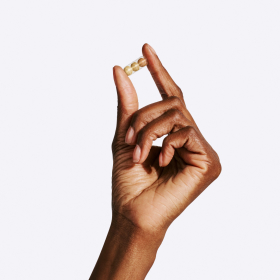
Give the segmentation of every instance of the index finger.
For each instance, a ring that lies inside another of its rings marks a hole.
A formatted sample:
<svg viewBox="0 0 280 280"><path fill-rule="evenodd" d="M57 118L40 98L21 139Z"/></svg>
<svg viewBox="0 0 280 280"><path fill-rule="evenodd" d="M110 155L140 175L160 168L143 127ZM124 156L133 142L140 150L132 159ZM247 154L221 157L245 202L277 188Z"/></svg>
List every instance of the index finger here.
<svg viewBox="0 0 280 280"><path fill-rule="evenodd" d="M148 61L148 66L147 66L154 80L163 99L165 99L171 96L175 96L179 97L184 104L185 104L182 91L181 90L173 80L167 71L162 64L156 53L153 48L149 45L148 44L144 44L142 48L142 52L145 58L146 57Z"/></svg>
<svg viewBox="0 0 280 280"><path fill-rule="evenodd" d="M154 80L161 95L163 99L166 99L172 96L175 96L179 98L185 106L185 110L184 114L188 119L192 121L194 125L198 128L197 125L192 116L186 107L186 104L184 100L183 94L180 88L173 80L167 71L162 64L160 60L152 47L146 43L146 44L143 45L142 49L143 55L147 58L148 62L147 66Z"/></svg>

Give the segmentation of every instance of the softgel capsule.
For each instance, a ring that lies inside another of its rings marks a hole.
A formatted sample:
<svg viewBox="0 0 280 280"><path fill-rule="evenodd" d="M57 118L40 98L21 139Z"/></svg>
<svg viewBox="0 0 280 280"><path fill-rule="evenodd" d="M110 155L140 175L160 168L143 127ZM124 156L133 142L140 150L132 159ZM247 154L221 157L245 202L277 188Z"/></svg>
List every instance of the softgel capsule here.
<svg viewBox="0 0 280 280"><path fill-rule="evenodd" d="M146 58L142 56L140 57L125 67L124 68L125 73L129 76L138 71L146 66L147 66L148 62Z"/></svg>

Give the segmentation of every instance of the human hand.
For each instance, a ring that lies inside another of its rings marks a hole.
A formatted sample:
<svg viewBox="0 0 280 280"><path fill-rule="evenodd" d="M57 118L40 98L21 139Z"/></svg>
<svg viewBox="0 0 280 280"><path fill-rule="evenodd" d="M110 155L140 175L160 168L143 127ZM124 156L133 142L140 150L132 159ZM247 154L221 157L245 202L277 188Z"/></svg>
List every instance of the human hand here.
<svg viewBox="0 0 280 280"><path fill-rule="evenodd" d="M148 68L159 90L163 100L138 110L138 101L136 92L131 81L122 69L118 66L114 67L114 78L118 94L118 112L116 133L112 144L113 158L112 197L112 222L107 237L100 255L92 274L89 280L126 279L143 280L155 260L157 250L161 243L168 227L177 216L214 180L218 177L221 171L221 166L218 156L204 138L186 107L182 92L162 65L159 59L149 45L145 44L143 48L143 55L148 59ZM152 146L154 140L166 134L162 147Z"/></svg>
<svg viewBox="0 0 280 280"><path fill-rule="evenodd" d="M172 79L153 50L145 43L142 51L148 62L148 68L158 88L163 100L145 107L138 110L138 101L136 92L130 79L120 67L114 67L114 78L118 94L118 115L116 131L112 146L113 156L112 199L113 211L114 215L120 215L132 223L135 227L147 232L164 232L175 218L213 181L218 177L221 171L221 165L217 154L203 137L191 115L186 107L182 92ZM163 136L168 135L163 142L162 147L152 146L154 140Z"/></svg>

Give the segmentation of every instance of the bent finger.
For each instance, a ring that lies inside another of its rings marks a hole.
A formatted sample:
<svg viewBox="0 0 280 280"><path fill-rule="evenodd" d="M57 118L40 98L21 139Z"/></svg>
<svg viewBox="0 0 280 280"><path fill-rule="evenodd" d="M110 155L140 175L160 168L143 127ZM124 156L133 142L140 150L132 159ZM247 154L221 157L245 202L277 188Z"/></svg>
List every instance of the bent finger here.
<svg viewBox="0 0 280 280"><path fill-rule="evenodd" d="M177 149L178 153L183 160L187 164L203 168L198 164L206 159L207 153L211 148L200 132L196 130L193 126L187 126L171 134L164 139L162 146L162 151L160 155L160 166L167 166L172 159L175 153L175 149Z"/></svg>
<svg viewBox="0 0 280 280"><path fill-rule="evenodd" d="M190 120L187 119L180 111L175 109L171 109L159 117L148 124L139 131L137 139L137 144L135 148L135 153L133 157L133 161L139 163L143 163L146 159L149 153L153 143L155 140L171 132L175 131L191 124Z"/></svg>
<svg viewBox="0 0 280 280"><path fill-rule="evenodd" d="M125 140L126 144L134 145L136 144L137 136L138 132L145 126L162 115L169 110L174 109L179 110L183 115L187 116L186 109L184 105L178 97L173 96L164 100L151 104L140 109L136 112L134 114L131 121L130 126L127 132Z"/></svg>

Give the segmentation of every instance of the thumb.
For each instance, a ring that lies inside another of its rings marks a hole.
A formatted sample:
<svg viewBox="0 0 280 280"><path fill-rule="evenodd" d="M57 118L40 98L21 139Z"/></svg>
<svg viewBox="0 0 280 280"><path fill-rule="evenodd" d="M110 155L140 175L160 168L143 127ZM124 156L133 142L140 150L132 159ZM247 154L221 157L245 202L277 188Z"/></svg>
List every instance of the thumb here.
<svg viewBox="0 0 280 280"><path fill-rule="evenodd" d="M133 85L131 81L127 75L121 67L115 66L113 69L113 75L117 91L118 97L118 109L117 124L115 136L116 140L121 141L124 145L125 137L126 133L129 127L130 121L132 116L138 109L138 99L137 94Z"/></svg>

